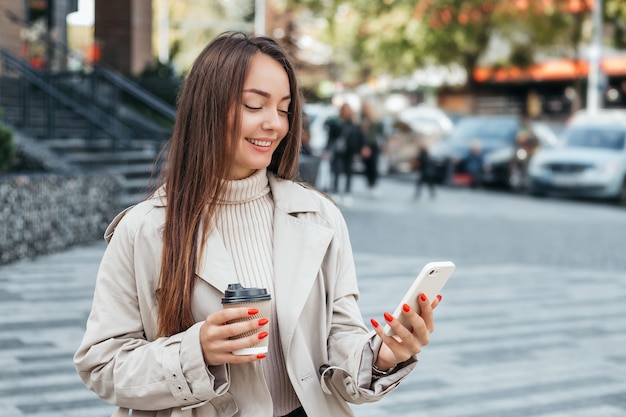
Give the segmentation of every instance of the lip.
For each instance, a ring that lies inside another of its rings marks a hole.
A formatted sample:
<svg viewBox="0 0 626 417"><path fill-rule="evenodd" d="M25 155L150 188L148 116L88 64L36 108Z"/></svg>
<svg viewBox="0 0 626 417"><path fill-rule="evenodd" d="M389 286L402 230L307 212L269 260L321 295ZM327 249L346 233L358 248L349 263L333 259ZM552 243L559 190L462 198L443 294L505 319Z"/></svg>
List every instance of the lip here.
<svg viewBox="0 0 626 417"><path fill-rule="evenodd" d="M272 148L272 146L276 140L277 139L264 137L262 138L246 138L246 142L248 143L256 149L259 150L265 151L273 149ZM263 142L269 143L270 144L264 146L261 144L259 144Z"/></svg>

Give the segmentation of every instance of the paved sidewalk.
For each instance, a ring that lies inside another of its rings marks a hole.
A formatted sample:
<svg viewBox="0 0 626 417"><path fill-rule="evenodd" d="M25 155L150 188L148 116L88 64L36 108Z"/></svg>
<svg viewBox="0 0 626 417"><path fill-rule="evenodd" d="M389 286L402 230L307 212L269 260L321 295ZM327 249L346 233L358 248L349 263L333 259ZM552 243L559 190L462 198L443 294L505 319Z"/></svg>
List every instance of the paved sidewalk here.
<svg viewBox="0 0 626 417"><path fill-rule="evenodd" d="M620 272L603 285L604 301L595 318L589 314L593 309L583 304L591 289L588 285L570 292L560 301L550 298L554 293L542 278L531 280L524 293L511 294L506 286L495 286L489 302L478 301L483 288L498 277L507 276L511 283L555 273L545 269L518 265L509 267L469 268L458 272L446 290L446 305L441 308L437 333L432 344L422 355L418 370L390 396L379 403L353 407L358 417L377 417L385 415L419 416L431 414L423 410L437 410L439 416L574 417L626 417L626 328L624 300L611 294L620 294ZM0 417L109 417L113 410L83 386L75 372L72 356L81 338L90 306L94 279L105 244L100 242L59 253L0 267ZM417 264L422 264L427 259L383 256L355 253L362 295L361 302L364 318L380 316L381 300L386 300L382 308L389 308ZM530 297L540 293L539 302L547 309L529 321L528 314L539 314L523 309ZM579 282L589 271L569 270L561 274L560 281ZM567 299L573 299L582 308L577 311L569 309ZM481 320L481 327L475 326L475 319Z"/></svg>
<svg viewBox="0 0 626 417"><path fill-rule="evenodd" d="M437 312L437 328L430 345L421 353L418 368L396 391L378 403L354 406L357 417L403 416L474 417L626 417L626 275L622 269L605 266L621 265L623 245L602 248L597 252L608 260L598 271L591 264L569 262L562 266L516 262L478 262L472 239L458 242L446 240L446 245L457 243L469 249L453 260L460 266L445 289L444 302ZM109 417L113 409L86 389L76 374L71 358L82 337L92 295L96 272L105 246L104 241L0 267L0 417ZM361 294L360 305L366 322L371 317L380 318L382 311L392 309L414 273L429 259L395 255L365 248L397 246L398 230L406 229L407 219L417 223L416 230L429 231L429 225L437 225L436 234L451 235L445 228L456 228L456 239L464 239L459 231L470 209L489 217L493 230L486 231L495 242L503 242L512 220L506 215L523 204L531 215L537 204L549 205L555 219L549 220L573 231L588 219L595 219L591 230L600 234L616 233L623 242L624 213L593 206L580 206L563 217L560 203L511 200L510 205L494 195L443 192L437 203L411 201L406 186L390 185L389 194L373 202L355 196L355 204L345 213L349 223L357 236L353 241ZM371 215L378 216L386 210L385 226L371 232ZM481 254L481 259L493 259L493 252ZM610 218L609 228L596 220ZM367 245L366 234L377 245ZM554 241L561 242L560 231ZM484 213L486 206L494 213Z"/></svg>
<svg viewBox="0 0 626 417"><path fill-rule="evenodd" d="M0 268L0 416L5 417L35 416L40 417L110 417L112 407L104 403L84 387L77 375L72 361L72 357L82 337L86 319L90 307L96 273L105 245L103 241L94 244L73 248L64 252L16 262Z"/></svg>

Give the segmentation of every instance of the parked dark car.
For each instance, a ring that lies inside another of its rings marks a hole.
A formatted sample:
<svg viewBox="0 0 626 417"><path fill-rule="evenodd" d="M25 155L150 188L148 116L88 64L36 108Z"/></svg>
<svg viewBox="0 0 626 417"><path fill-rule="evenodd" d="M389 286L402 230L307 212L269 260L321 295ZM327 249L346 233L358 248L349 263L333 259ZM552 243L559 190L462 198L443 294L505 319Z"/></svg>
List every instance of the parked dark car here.
<svg viewBox="0 0 626 417"><path fill-rule="evenodd" d="M500 148L485 155L483 169L483 182L487 185L494 185L507 187L516 192L525 191L529 188L528 166L535 153L542 149L551 149L557 146L559 139L553 128L543 122L535 121L520 124L513 145Z"/></svg>
<svg viewBox="0 0 626 417"><path fill-rule="evenodd" d="M539 147L554 147L559 140L552 129L544 123L535 121L526 122L522 118L512 115L475 115L462 118L447 137L435 146L431 151L431 157L434 168L435 180L440 183L452 184L464 182L467 175L466 161L472 146L479 146L482 153L482 171L480 175L480 182L485 185L494 185L505 186L515 190L523 189L526 182L526 168L534 150ZM526 139L522 145L520 138Z"/></svg>

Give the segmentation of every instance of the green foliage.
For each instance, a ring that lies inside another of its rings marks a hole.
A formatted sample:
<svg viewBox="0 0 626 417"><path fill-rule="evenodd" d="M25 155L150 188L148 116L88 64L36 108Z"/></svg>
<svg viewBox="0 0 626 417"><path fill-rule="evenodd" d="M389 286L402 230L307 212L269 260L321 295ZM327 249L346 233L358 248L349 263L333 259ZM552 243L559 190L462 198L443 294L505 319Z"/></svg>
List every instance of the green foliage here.
<svg viewBox="0 0 626 417"><path fill-rule="evenodd" d="M371 75L386 73L397 76L408 75L423 64L461 64L470 75L478 65L512 65L528 66L534 62L538 53L543 52L547 55L572 57L577 55L578 46L588 41L589 34L584 31L591 16L587 1L578 2L579 10L573 10L571 0L555 0L548 2L537 0L512 1L508 0L282 0L290 4L308 8L317 16L325 18L328 22L327 41L336 50L333 55L340 79L360 78L361 82ZM605 18L618 23L616 30L626 43L626 2L622 0L605 0ZM507 47L496 60L486 61L486 54L495 39Z"/></svg>
<svg viewBox="0 0 626 417"><path fill-rule="evenodd" d="M610 41L614 47L623 49L626 48L626 2L623 0L605 0L604 5L604 13L605 21L609 22L614 25L615 31L614 29L613 37Z"/></svg>
<svg viewBox="0 0 626 417"><path fill-rule="evenodd" d="M13 132L0 124L0 172L5 172L10 171L13 166L15 160L16 150L13 141Z"/></svg>

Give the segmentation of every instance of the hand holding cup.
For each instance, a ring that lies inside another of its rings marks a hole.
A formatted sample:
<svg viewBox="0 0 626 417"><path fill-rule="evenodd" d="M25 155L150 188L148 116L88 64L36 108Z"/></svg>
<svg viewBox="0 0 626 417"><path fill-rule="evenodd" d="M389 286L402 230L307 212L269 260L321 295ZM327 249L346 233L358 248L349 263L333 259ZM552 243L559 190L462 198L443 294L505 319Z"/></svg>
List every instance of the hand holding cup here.
<svg viewBox="0 0 626 417"><path fill-rule="evenodd" d="M201 342L205 364L210 365L217 365L225 363L244 363L264 358L268 348L268 334L265 330L270 312L270 296L265 289L255 288L245 288L238 284L230 284L223 299L224 309L211 314L206 318L201 330Z"/></svg>

